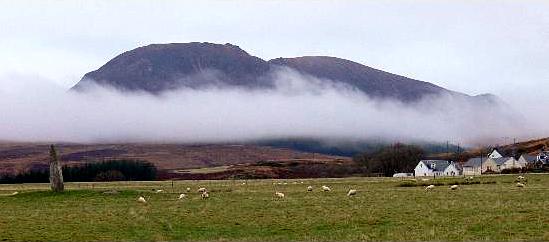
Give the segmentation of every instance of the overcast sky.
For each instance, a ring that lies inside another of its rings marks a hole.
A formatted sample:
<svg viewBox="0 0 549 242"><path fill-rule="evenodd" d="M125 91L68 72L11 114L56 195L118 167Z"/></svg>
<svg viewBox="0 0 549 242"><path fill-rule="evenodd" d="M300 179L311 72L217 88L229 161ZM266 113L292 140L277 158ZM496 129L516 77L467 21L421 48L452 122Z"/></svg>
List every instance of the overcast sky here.
<svg viewBox="0 0 549 242"><path fill-rule="evenodd" d="M176 1L41 1L0 1L0 76L20 75L40 77L68 88L74 84L87 72L96 69L115 56L127 50L153 43L184 42L198 41L236 44L251 54L265 59L311 55L327 55L345 58L376 68L433 83L451 89L471 94L490 92L501 96L518 94L543 98L549 89L549 1L393 1L196 1L192 2Z"/></svg>

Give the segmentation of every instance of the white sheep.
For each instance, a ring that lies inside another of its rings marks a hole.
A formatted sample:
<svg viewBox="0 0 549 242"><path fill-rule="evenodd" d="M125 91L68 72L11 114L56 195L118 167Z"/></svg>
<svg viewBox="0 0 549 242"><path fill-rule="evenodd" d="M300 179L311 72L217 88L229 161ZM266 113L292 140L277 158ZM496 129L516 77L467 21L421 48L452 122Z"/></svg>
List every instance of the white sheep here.
<svg viewBox="0 0 549 242"><path fill-rule="evenodd" d="M525 180L525 177L523 176L519 176L518 175L517 180Z"/></svg>
<svg viewBox="0 0 549 242"><path fill-rule="evenodd" d="M188 186L186 189L187 192L190 192L191 190L190 186L189 188Z"/></svg>
<svg viewBox="0 0 549 242"><path fill-rule="evenodd" d="M18 194L18 192L16 191L12 193L11 196L14 196Z"/></svg>
<svg viewBox="0 0 549 242"><path fill-rule="evenodd" d="M279 198L284 198L285 196L285 194L280 192L275 192L275 196L277 196Z"/></svg>
<svg viewBox="0 0 549 242"><path fill-rule="evenodd" d="M466 181L470 181L474 180L474 177L470 176L471 177L466 177L465 179Z"/></svg>
<svg viewBox="0 0 549 242"><path fill-rule="evenodd" d="M182 193L182 194L179 195L178 199L183 199L187 196L186 195Z"/></svg>
<svg viewBox="0 0 549 242"><path fill-rule="evenodd" d="M144 197L140 196L137 200L139 203L143 203L146 204L147 202Z"/></svg>
<svg viewBox="0 0 549 242"><path fill-rule="evenodd" d="M204 199L210 198L209 197L209 193L206 191L205 191L201 194L201 198Z"/></svg>
<svg viewBox="0 0 549 242"><path fill-rule="evenodd" d="M516 186L520 188L524 188L525 186L525 184L519 182L519 183L516 184Z"/></svg>
<svg viewBox="0 0 549 242"><path fill-rule="evenodd" d="M431 190L435 188L435 185L430 185L426 187L425 190Z"/></svg>
<svg viewBox="0 0 549 242"><path fill-rule="evenodd" d="M327 192L331 191L330 187L323 185L322 188L323 191Z"/></svg>
<svg viewBox="0 0 549 242"><path fill-rule="evenodd" d="M311 192L312 190L313 192L313 186L308 186L307 189L307 191Z"/></svg>
<svg viewBox="0 0 549 242"><path fill-rule="evenodd" d="M207 191L207 189L203 187L200 188L196 191L199 193L203 193Z"/></svg>
<svg viewBox="0 0 549 242"><path fill-rule="evenodd" d="M450 186L451 191L452 190L454 190L458 189L458 185L454 185Z"/></svg>
<svg viewBox="0 0 549 242"><path fill-rule="evenodd" d="M352 189L350 189L347 194L347 196L352 196L356 195L357 191L358 190Z"/></svg>
<svg viewBox="0 0 549 242"><path fill-rule="evenodd" d="M155 191L157 192L155 193L161 193L165 191L159 189Z"/></svg>

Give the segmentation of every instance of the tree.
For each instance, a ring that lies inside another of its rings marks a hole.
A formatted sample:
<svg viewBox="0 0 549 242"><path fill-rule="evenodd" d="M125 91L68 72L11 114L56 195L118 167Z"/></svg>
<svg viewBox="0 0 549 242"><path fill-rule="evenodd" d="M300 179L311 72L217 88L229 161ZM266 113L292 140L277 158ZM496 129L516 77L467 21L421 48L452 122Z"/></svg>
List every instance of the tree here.
<svg viewBox="0 0 549 242"><path fill-rule="evenodd" d="M50 153L49 174L50 172L49 179L52 191L57 192L63 192L64 190L63 177L62 172L62 168L55 149L54 145L50 145Z"/></svg>
<svg viewBox="0 0 549 242"><path fill-rule="evenodd" d="M410 172L424 156L424 151L420 147L413 145L407 145L398 143L393 145L384 147L374 152L361 154L353 159L359 164L364 166L369 174L375 173L382 174L385 176L391 176L395 173L402 172Z"/></svg>

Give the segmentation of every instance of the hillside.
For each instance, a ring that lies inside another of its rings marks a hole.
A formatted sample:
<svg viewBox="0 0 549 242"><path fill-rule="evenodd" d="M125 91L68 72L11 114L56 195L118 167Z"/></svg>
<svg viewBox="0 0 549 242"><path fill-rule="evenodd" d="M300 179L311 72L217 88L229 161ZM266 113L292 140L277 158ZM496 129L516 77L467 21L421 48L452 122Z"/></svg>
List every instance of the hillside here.
<svg viewBox="0 0 549 242"><path fill-rule="evenodd" d="M168 144L95 144L91 145L79 144L57 144L58 152L63 163L68 164L74 164L92 161L99 161L105 159L137 159L150 161L162 170L174 170L232 165L239 164L255 164L262 161L279 161L286 162L290 160L313 161L349 161L349 158L318 154L295 151L290 149L251 145L190 145ZM35 168L43 168L47 166L49 148L49 144L23 143L0 143L0 173L15 172Z"/></svg>
<svg viewBox="0 0 549 242"><path fill-rule="evenodd" d="M230 44L194 43L152 44L122 53L99 68L86 74L72 89L84 92L92 84L96 84L113 87L123 91L143 91L155 94L179 88L207 88L212 86L221 87L238 87L254 89L271 88L275 86L275 82L273 73L283 67L291 68L303 74L347 85L375 98L387 98L406 102L415 101L427 96L435 94L447 94L461 97L476 102L487 101L494 101L494 97L490 95L471 96L442 88L433 84L382 71L348 60L333 57L313 56L293 58L279 58L267 61L251 55L237 46Z"/></svg>

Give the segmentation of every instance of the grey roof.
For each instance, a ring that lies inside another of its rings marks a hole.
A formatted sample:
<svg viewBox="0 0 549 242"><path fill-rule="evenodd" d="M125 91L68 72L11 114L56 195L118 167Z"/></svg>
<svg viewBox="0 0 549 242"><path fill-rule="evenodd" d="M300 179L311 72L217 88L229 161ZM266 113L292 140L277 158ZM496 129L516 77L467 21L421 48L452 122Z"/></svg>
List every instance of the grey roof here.
<svg viewBox="0 0 549 242"><path fill-rule="evenodd" d="M463 167L480 167L483 162L486 161L487 158L483 157L476 157L469 159L464 165L463 163Z"/></svg>
<svg viewBox="0 0 549 242"><path fill-rule="evenodd" d="M443 171L452 163L451 161L443 160L421 160L421 162L422 162L428 166L428 167L435 171ZM433 169L433 164L435 165Z"/></svg>
<svg viewBox="0 0 549 242"><path fill-rule="evenodd" d="M532 155L524 154L520 156L523 157L527 162L531 163L535 163L537 159L537 157Z"/></svg>
<svg viewBox="0 0 549 242"><path fill-rule="evenodd" d="M511 157L502 157L500 158L494 159L494 160L497 165L501 165L505 163L508 160L513 158Z"/></svg>

